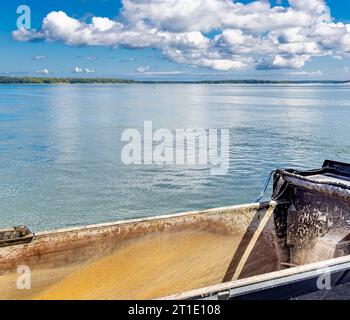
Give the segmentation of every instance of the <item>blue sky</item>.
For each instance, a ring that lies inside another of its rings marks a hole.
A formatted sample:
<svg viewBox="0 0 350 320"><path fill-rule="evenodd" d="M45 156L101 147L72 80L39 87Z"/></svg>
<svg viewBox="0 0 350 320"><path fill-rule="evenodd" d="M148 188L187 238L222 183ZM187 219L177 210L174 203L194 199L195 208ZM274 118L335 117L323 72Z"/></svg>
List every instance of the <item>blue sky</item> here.
<svg viewBox="0 0 350 320"><path fill-rule="evenodd" d="M246 78L267 79L350 79L350 58L345 31L328 43L327 35L315 38L309 34L320 24L315 22L305 26L302 19L306 14L316 21L319 14L312 8L295 6L293 13L303 27L299 33L305 35L305 39L298 40L298 48L303 47L302 52L290 54L284 49L290 47L294 51L296 40L287 40L287 44L293 43L294 47L285 46L281 52L280 46L286 45L286 41L279 43L277 49L269 50L269 46L265 39L277 34L279 39L290 38L281 34L287 27L276 20L275 25L263 26L264 16L268 13L274 15L278 11L271 11L277 5L287 8L291 5L288 1L270 1L271 10L258 7L247 7L253 1L240 1L242 9L261 16L258 27L244 23L238 26L235 19L244 18L230 15L229 8L221 5L218 0L205 0L208 10L204 7L188 9L163 0L163 8L156 4L157 0L141 0L145 7L138 7L138 0L126 0L125 4L117 0L18 0L2 0L0 6L0 74L12 75L110 77L141 79L181 80L204 79L242 79ZM328 24L339 22L344 24L337 29L346 30L346 24L350 22L350 0L327 0L327 5L330 9L331 20ZM31 26L38 32L29 39L24 33L14 36L13 31L17 31L18 5L28 5L31 10ZM92 17L102 17L122 23L122 27L114 26L108 31L92 31L88 38L81 40L84 36L82 29L91 30ZM70 29L64 30L65 20L69 18L81 24L74 32ZM50 12L64 11L64 16L53 15L49 17L50 23L42 29L42 21ZM124 15L119 12L126 4L130 4ZM323 0L305 0L305 2L318 2L322 4ZM186 20L186 10L194 10ZM205 19L212 19L208 23L211 27L206 27ZM306 41L312 48L304 49ZM155 4L153 12L148 4ZM294 30L299 25L293 25L290 30ZM111 36L119 39L110 41ZM215 40L215 44L207 44Z"/></svg>

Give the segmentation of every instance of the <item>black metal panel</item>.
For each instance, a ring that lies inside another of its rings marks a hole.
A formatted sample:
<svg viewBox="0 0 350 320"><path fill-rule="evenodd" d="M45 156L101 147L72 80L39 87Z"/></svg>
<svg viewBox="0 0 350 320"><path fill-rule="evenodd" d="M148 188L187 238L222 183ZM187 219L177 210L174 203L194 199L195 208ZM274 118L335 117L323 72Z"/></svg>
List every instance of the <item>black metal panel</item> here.
<svg viewBox="0 0 350 320"><path fill-rule="evenodd" d="M334 171L341 176L342 175L348 177L350 176L350 164L329 160L325 160L322 168L328 170Z"/></svg>
<svg viewBox="0 0 350 320"><path fill-rule="evenodd" d="M316 270L312 272L305 272L305 274L299 274L294 277L287 277L279 279L278 284L271 284L271 281L267 281L256 290L249 288L244 288L236 292L231 292L230 300L289 300L294 299L298 300L311 299L338 299L350 299L350 265L347 263L336 266L331 269L327 268ZM324 283L322 279L326 276L329 277L329 283L330 287L319 287Z"/></svg>

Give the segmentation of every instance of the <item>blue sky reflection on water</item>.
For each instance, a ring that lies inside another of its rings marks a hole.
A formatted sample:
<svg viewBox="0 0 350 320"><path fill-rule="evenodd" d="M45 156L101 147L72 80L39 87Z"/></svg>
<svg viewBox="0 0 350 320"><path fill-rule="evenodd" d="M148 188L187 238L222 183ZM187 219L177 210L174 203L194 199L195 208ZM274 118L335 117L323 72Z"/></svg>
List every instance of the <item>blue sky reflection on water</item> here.
<svg viewBox="0 0 350 320"><path fill-rule="evenodd" d="M217 85L147 85L113 85L99 86L92 85L52 86L0 86L0 226L24 224L38 230L162 214L251 202L261 191L265 178L272 169L279 167L314 168L320 166L325 158L350 162L349 129L348 122L343 120L350 117L350 92L346 86L269 86ZM165 128L172 130L179 128L230 128L230 169L226 176L211 176L208 167L166 166L125 166L120 159L121 148L126 144L120 141L122 131L127 128L143 129L144 120L152 120L154 129Z"/></svg>

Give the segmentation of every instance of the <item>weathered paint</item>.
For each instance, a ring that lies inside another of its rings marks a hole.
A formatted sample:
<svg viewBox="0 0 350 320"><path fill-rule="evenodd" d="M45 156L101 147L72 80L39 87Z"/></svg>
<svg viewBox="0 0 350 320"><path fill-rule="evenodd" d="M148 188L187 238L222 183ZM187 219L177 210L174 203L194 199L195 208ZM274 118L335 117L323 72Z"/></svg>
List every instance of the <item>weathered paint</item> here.
<svg viewBox="0 0 350 320"><path fill-rule="evenodd" d="M0 294L0 298L34 298L80 268L115 254L126 246L135 245L150 237L158 237L159 241L166 241L166 236L172 233L175 237L169 239L174 243L177 234L183 236L184 231L189 239L201 231L232 241L232 249L225 244L225 255L217 255L217 252L206 252L212 250L220 252L220 249L210 244L201 248L201 259L197 258L196 263L205 265L207 261L206 255L218 256L217 267L213 268L214 278L216 282L230 281L250 241L267 211L276 207L276 202L271 203L257 204L220 208L197 212L191 212L151 218L110 223L38 233L31 243L8 247L0 248L0 269L3 275L0 279L0 285L7 288L6 294ZM280 254L272 217L266 225L242 269L241 278L273 271L280 269ZM16 267L23 264L30 266L38 284L31 292L21 292L13 288L14 274ZM173 268L176 268L177 262L181 262L186 252L179 251L172 261ZM175 292L158 290L153 292L163 292L168 294L183 291L178 286ZM144 268L152 270L152 260L144 257L150 265ZM140 290L149 283L139 283ZM103 294L91 298L106 298ZM157 298L157 296L147 296L147 298ZM196 266L187 266L196 270ZM159 274L168 270L159 270ZM133 275L129 274L131 283ZM215 236L211 239L215 244ZM153 252L148 252L150 258ZM209 284L203 279L203 284ZM109 298L121 297L117 295ZM196 272L191 276L196 277ZM10 285L5 281L11 281ZM135 297L143 297L141 294Z"/></svg>
<svg viewBox="0 0 350 320"><path fill-rule="evenodd" d="M328 259L323 254L317 255L310 262L311 254L321 237L334 230L333 226L347 226L348 221L342 218L341 212L350 212L344 203L338 219L334 220L338 215L332 211L340 206L341 199L330 201L326 208L320 206L318 195L304 189L293 188L286 191L289 195L293 192L293 201L284 198L277 202L228 207L163 216L50 231L36 234L31 243L0 248L0 299L32 299L69 298L73 299L156 298L169 295L173 298L203 297L214 294L225 293L226 289L249 283L258 283L266 279L297 273L310 267L307 263ZM27 265L32 269L33 285L32 291L21 291L16 289L16 269L18 265ZM348 239L345 235L337 245L338 255L348 254ZM99 285L94 277L96 270L100 270L98 277L104 284L97 290L86 291ZM159 242L164 250L152 252ZM122 270L117 265L121 261L126 264ZM288 266L302 265L307 264L302 267L294 267L283 270ZM127 275L123 278L117 276L122 271ZM299 199L307 195L304 202ZM130 259L124 259L130 253ZM269 218L272 209L274 214ZM326 212L326 220L322 217ZM110 271L116 271L109 276Z"/></svg>
<svg viewBox="0 0 350 320"><path fill-rule="evenodd" d="M318 172L310 172L311 176L305 176L284 170L277 170L275 174L274 189L274 198L280 200L288 201L289 205L279 217L276 226L279 238L282 244L284 238L284 245L288 252L288 262L294 264L301 265L326 259L336 257L338 253L334 252L333 256L328 252L320 239L330 233L350 232L350 192L349 185L345 183L330 181L326 182L312 179L312 176ZM341 253L346 255L349 250L345 248Z"/></svg>

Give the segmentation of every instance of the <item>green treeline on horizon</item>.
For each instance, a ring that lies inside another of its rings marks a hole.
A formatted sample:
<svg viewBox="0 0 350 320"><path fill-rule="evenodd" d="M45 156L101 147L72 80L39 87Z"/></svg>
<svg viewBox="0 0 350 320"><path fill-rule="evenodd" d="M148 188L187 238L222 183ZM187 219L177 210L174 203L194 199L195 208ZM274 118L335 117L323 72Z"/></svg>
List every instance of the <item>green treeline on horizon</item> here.
<svg viewBox="0 0 350 320"><path fill-rule="evenodd" d="M119 79L97 78L67 78L45 77L18 77L0 76L0 84L71 84L78 83L76 84L103 83L133 83L136 81Z"/></svg>
<svg viewBox="0 0 350 320"><path fill-rule="evenodd" d="M306 80L302 81L284 80L279 81L271 80L257 80L253 79L243 80L206 80L184 81L171 81L167 80L163 81L155 81L151 80L145 81L130 80L126 79L102 78L72 78L50 77L20 77L0 76L0 84L110 84L133 83L149 83L153 84L170 83L177 83L208 84L305 84L309 83L338 84L350 83L350 80L345 81L327 80Z"/></svg>

